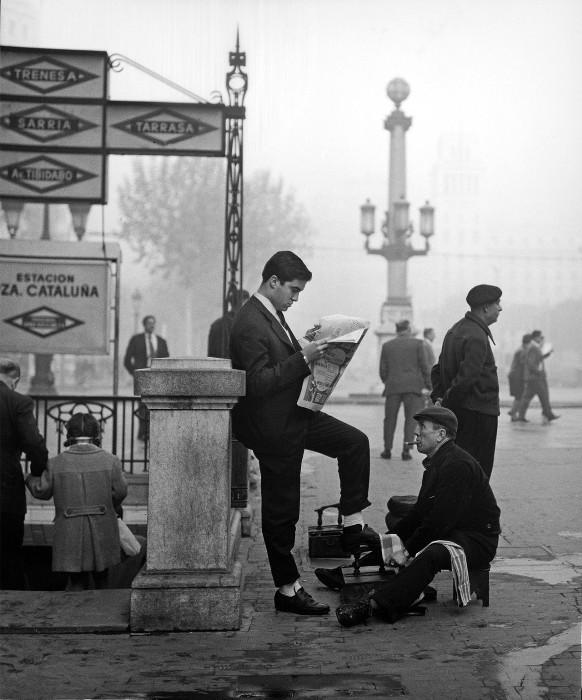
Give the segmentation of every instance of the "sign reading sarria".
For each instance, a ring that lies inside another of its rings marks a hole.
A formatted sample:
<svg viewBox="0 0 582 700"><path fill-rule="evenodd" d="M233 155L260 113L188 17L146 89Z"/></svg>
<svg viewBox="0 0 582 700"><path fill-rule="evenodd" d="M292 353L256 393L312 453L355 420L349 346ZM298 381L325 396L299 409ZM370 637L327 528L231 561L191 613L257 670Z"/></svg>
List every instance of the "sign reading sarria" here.
<svg viewBox="0 0 582 700"><path fill-rule="evenodd" d="M92 51L74 51L3 46L0 50L0 93L13 96L60 97L71 99L82 99L105 100L107 96L107 53Z"/></svg>
<svg viewBox="0 0 582 700"><path fill-rule="evenodd" d="M223 155L225 150L224 105L179 103L108 102L106 108L106 148L108 152L121 154L130 153L144 153L200 155Z"/></svg>
<svg viewBox="0 0 582 700"><path fill-rule="evenodd" d="M6 352L105 354L109 353L110 269L109 260L64 260L36 259L1 255L0 260L0 350Z"/></svg>
<svg viewBox="0 0 582 700"><path fill-rule="evenodd" d="M31 146L38 149L38 146L100 149L103 145L103 133L104 109L102 105L69 103L52 105L41 102L34 103L15 100L1 99L0 104L0 143L9 146Z"/></svg>
<svg viewBox="0 0 582 700"><path fill-rule="evenodd" d="M27 201L63 201L82 200L94 202L105 202L105 154L88 154L48 153L36 154L24 151L15 151L1 150L0 155L0 189L2 196L22 198Z"/></svg>

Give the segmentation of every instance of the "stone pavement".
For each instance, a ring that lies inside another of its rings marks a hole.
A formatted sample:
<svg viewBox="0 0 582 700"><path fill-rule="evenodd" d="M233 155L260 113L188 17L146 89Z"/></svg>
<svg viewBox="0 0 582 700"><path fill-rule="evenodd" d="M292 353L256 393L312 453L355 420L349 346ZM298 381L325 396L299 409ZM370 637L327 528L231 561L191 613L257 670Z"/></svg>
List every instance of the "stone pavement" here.
<svg viewBox="0 0 582 700"><path fill-rule="evenodd" d="M542 427L537 409L530 410L530 424L512 424L502 415L492 484L502 510L503 538L491 575L491 608L483 608L475 601L462 611L452 603L450 575L444 572L437 577L438 602L429 604L427 617L409 617L391 626L376 620L349 630L340 627L333 614L320 618L305 618L273 612L273 589L256 513L252 536L242 541L246 572L242 628L236 632L206 632L131 636L127 631L128 591L109 591L72 594L41 592L0 594L1 629L0 697L5 698L252 698L340 698L489 699L580 698L580 585L582 573L582 545L580 453L582 408L562 408L560 421ZM422 472L420 454L410 462L380 460L382 405L332 405L329 412L358 426L369 435L372 448L371 508L367 512L369 524L381 530L389 495L417 492ZM323 562L307 557L307 526L315 522L314 507L337 500L337 474L333 461L308 452L303 463L303 502L297 540L306 588L333 607L338 604L338 595L319 586L312 570ZM258 506L256 491L251 500Z"/></svg>

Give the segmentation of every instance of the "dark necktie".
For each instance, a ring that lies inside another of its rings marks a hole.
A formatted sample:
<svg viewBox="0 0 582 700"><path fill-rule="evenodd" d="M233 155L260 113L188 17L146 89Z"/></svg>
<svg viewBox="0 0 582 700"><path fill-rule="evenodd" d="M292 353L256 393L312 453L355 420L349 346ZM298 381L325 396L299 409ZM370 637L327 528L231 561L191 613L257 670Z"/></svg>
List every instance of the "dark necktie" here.
<svg viewBox="0 0 582 700"><path fill-rule="evenodd" d="M301 348L298 342L292 332L285 319L284 315L281 311L277 311L277 315L283 327L287 332L292 342L293 347L297 350L300 350Z"/></svg>

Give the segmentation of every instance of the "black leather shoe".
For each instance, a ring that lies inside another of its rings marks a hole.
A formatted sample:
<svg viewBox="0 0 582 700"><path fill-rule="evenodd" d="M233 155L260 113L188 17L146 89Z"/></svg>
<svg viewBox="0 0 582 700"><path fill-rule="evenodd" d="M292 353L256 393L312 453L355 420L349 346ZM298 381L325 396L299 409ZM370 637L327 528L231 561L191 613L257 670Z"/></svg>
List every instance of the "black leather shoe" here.
<svg viewBox="0 0 582 700"><path fill-rule="evenodd" d="M352 604L345 604L338 607L335 612L338 622L345 627L350 627L365 622L371 614L370 605L369 601L363 601Z"/></svg>
<svg viewBox="0 0 582 700"><path fill-rule="evenodd" d="M316 568L314 571L316 578L328 588L335 591L340 591L345 584L345 581L341 567L337 567L332 569L320 568Z"/></svg>
<svg viewBox="0 0 582 700"><path fill-rule="evenodd" d="M407 461L412 459L412 456L409 451L406 450L402 452L401 456L402 460Z"/></svg>
<svg viewBox="0 0 582 700"><path fill-rule="evenodd" d="M384 450L380 455L381 458L384 459L388 460L391 459L391 451L389 450Z"/></svg>
<svg viewBox="0 0 582 700"><path fill-rule="evenodd" d="M364 548L370 550L380 550L380 535L366 524L363 528L359 525L344 527L341 539L342 548L345 552L353 554L358 553Z"/></svg>
<svg viewBox="0 0 582 700"><path fill-rule="evenodd" d="M324 615L329 613L330 609L329 605L317 602L301 587L292 597L283 595L278 590L275 594L274 601L276 610L282 612L287 612L299 615Z"/></svg>
<svg viewBox="0 0 582 700"><path fill-rule="evenodd" d="M550 421L556 420L560 418L560 415L553 414L549 416L548 419Z"/></svg>

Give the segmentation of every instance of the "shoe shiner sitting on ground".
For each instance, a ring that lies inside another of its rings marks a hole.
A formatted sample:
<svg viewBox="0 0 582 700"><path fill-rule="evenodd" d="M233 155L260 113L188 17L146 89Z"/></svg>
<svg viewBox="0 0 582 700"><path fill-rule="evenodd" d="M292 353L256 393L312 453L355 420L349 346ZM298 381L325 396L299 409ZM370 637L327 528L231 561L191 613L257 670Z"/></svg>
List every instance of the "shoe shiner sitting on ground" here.
<svg viewBox="0 0 582 700"><path fill-rule="evenodd" d="M422 410L414 416L419 425L416 442L418 451L427 455L423 462L425 470L416 504L392 529L390 534L382 536L383 559L387 564L391 561L401 565L398 573L377 585L359 602L340 605L335 612L342 626L350 626L363 622L372 614L393 623L408 613L438 572L444 569L452 570L457 589L459 605L464 606L470 601L468 570L486 568L495 556L500 530L500 511L486 475L477 461L467 452L455 444L457 421L455 414L447 408L431 407ZM318 569L315 574L328 587L337 590L344 584L341 570Z"/></svg>

